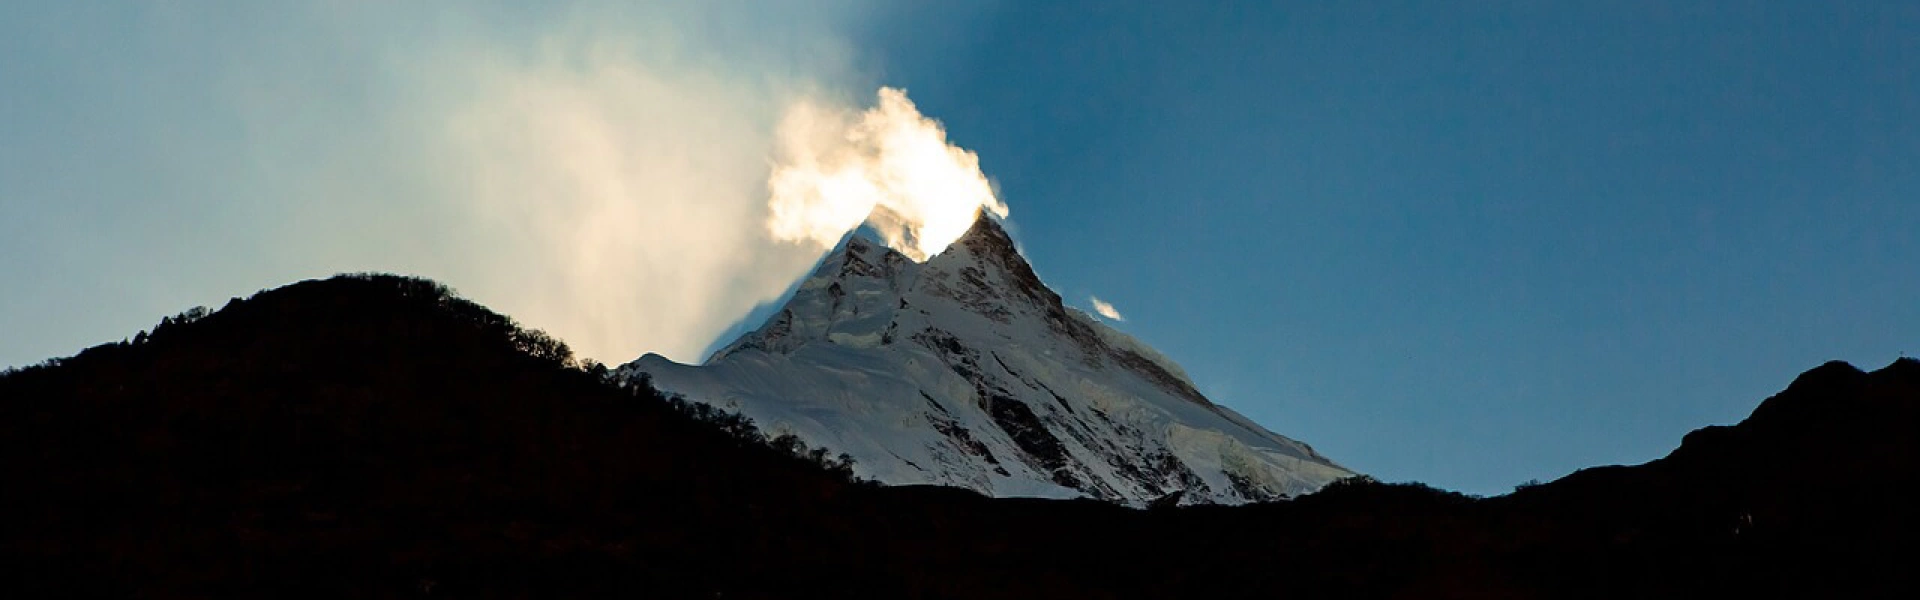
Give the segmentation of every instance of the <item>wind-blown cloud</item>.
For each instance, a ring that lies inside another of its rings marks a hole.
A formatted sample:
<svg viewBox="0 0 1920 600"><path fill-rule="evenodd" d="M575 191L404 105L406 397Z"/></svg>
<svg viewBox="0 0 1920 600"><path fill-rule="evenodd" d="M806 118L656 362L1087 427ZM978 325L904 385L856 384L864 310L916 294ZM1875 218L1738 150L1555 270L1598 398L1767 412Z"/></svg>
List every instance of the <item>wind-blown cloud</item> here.
<svg viewBox="0 0 1920 600"><path fill-rule="evenodd" d="M756 307L778 299L818 258L823 248L870 214L890 243L927 255L961 232L952 224L979 207L1005 214L970 153L947 145L938 124L921 116L902 92L884 91L870 110L862 99L878 86L860 74L848 36L877 10L873 0L702 2L580 0L546 3L473 0L462 2L236 4L146 3L112 12L52 3L24 14L43 21L0 23L61 75L0 113L47 135L17 145L47 150L0 163L0 197L9 198L0 230L25 232L33 248L71 247L70 251L36 253L30 268L63 276L0 301L12 313L59 311L17 338L46 338L51 350L8 350L7 360L31 360L126 335L162 315L305 278L372 269L432 277L489 306L563 339L585 356L617 364L651 351L687 362ZM832 180L860 183L845 212L807 187ZM801 213L799 230L774 227Z"/></svg>
<svg viewBox="0 0 1920 600"><path fill-rule="evenodd" d="M151 4L120 11L64 11L40 28L77 39L117 40L124 49L74 54L76 90L97 95L68 102L101 113L67 137L117 140L93 162L138 165L140 170L90 171L87 181L119 182L86 189L47 180L56 197L11 183L0 190L66 204L110 218L72 219L68 238L101 240L105 250L59 256L59 269L99 281L62 280L73 295L125 289L153 296L119 309L134 314L96 336L119 336L172 312L300 279L347 271L385 270L434 277L482 303L564 339L584 356L620 363L650 351L687 361L756 306L776 299L819 258L820 249L775 239L769 230L769 182L782 120L800 107L826 115L858 114L849 91L875 89L857 74L845 32L872 11L865 0L727 3L581 1L533 4L477 0L457 3L321 3L287 6ZM49 43L50 53L79 46Z"/></svg>
<svg viewBox="0 0 1920 600"><path fill-rule="evenodd" d="M866 221L881 235L885 243L919 262L947 247L971 226L982 209L1005 218L1009 208L996 197L973 152L949 144L941 124L922 115L901 89L880 88L876 107L857 114L839 107L800 102L788 109L779 129L779 161L769 181L772 213L767 227L780 240L813 242L823 248L830 247L849 231Z"/></svg>
<svg viewBox="0 0 1920 600"><path fill-rule="evenodd" d="M774 80L753 65L715 68L660 59L659 41L630 39L581 24L582 29L549 34L531 54L491 53L454 61L467 70L459 85L473 91L451 103L438 133L447 172L471 174L453 181L453 195L470 203L469 227L484 228L500 245L475 248L478 267L468 274L488 287L475 294L532 323L549 329L591 355L619 363L651 350L679 360L697 360L700 349L756 305L776 298L817 256L774 241L765 233L767 160L775 141L771 125L782 108L821 82Z"/></svg>
<svg viewBox="0 0 1920 600"><path fill-rule="evenodd" d="M1105 318L1116 321L1126 321L1122 315L1113 305L1094 296L1090 296L1089 299L1096 313Z"/></svg>
<svg viewBox="0 0 1920 600"><path fill-rule="evenodd" d="M630 37L596 24L603 15L588 13L591 21L573 21L548 33L527 51L492 52L470 48L420 64L422 76L456 64L455 88L469 91L450 103L439 134L445 172L466 173L454 191L496 236L514 243L487 247L474 280L492 283L481 298L499 297L503 309L550 330L593 355L620 362L650 350L686 362L755 306L778 298L831 244L866 220L891 245L922 260L961 235L981 208L1006 216L972 153L948 145L939 124L921 115L901 90L881 88L877 106L865 111L829 100L848 85L843 47L826 27L810 32L801 20L798 49L812 49L816 57L793 65L791 52L685 59L659 58L719 51L653 38ZM823 244L796 247L798 238Z"/></svg>

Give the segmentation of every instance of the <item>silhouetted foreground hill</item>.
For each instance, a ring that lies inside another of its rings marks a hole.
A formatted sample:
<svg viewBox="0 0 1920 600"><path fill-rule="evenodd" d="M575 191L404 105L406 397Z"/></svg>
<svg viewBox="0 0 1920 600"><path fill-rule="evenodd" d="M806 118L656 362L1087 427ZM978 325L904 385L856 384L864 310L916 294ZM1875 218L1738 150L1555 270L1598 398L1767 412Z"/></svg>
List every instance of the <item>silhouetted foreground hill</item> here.
<svg viewBox="0 0 1920 600"><path fill-rule="evenodd" d="M1350 480L1296 501L1252 506L1132 510L1093 501L994 500L950 488L881 488L850 482L832 460L777 450L740 422L604 383L599 366L575 364L563 345L418 279L351 276L305 282L164 322L154 332L0 378L0 596L240 596L667 597L1402 597L1893 596L1914 592L1912 497L1920 362L1905 359L1872 374L1836 362L1808 372L1739 425L1697 430L1671 456L1641 466L1594 468L1500 498L1476 499L1423 486Z"/></svg>
<svg viewBox="0 0 1920 600"><path fill-rule="evenodd" d="M124 344L112 344L0 378L0 524L0 567L24 572L0 578L0 588L27 585L32 595L368 595L596 588L609 577L703 589L751 558L762 522L804 519L807 507L848 487L845 478L691 418L652 395L621 392L574 365L566 346L422 280L385 276L353 276L295 284L231 303L211 316L194 310Z"/></svg>

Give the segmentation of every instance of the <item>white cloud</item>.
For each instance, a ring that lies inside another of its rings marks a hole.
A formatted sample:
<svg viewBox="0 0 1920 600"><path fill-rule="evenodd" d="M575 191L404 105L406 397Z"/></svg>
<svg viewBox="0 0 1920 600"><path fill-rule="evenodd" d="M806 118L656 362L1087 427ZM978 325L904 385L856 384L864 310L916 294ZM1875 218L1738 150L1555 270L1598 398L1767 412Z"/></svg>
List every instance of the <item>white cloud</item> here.
<svg viewBox="0 0 1920 600"><path fill-rule="evenodd" d="M1096 313L1105 318L1116 321L1125 321L1125 319L1121 314L1113 305L1094 296L1090 296L1089 299Z"/></svg>
<svg viewBox="0 0 1920 600"><path fill-rule="evenodd" d="M880 88L876 107L857 114L845 109L801 101L788 110L779 129L779 161L769 181L772 215L768 225L776 239L811 242L826 249L864 221L873 226L886 244L919 261L946 248L973 224L982 209L1005 218L1009 208L995 197L992 185L980 170L976 154L948 143L941 124L922 115L901 89Z"/></svg>

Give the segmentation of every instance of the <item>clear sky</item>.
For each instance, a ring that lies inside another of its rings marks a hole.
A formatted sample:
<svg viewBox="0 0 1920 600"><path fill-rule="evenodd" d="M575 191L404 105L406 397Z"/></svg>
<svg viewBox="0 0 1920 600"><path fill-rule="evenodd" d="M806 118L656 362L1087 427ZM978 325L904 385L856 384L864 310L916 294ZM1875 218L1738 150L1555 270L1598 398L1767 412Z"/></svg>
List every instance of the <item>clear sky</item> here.
<svg viewBox="0 0 1920 600"><path fill-rule="evenodd" d="M670 4L583 2L541 13L503 3L135 4L27 1L0 7L0 282L0 364L24 364L126 336L184 308L336 271L393 270L431 276L615 363L649 350L690 359L755 307L774 300L818 252L758 239L769 141L783 98L809 93L867 106L877 85L898 86L978 159L1011 210L1011 228L1041 275L1073 303L1106 300L1129 320L1117 325L1181 362L1210 396L1365 473L1485 494L1591 465L1655 459L1700 425L1735 422L1800 371L1837 358L1873 369L1920 347L1920 5L1910 2L1544 2L1006 3L721 2L699 11Z"/></svg>

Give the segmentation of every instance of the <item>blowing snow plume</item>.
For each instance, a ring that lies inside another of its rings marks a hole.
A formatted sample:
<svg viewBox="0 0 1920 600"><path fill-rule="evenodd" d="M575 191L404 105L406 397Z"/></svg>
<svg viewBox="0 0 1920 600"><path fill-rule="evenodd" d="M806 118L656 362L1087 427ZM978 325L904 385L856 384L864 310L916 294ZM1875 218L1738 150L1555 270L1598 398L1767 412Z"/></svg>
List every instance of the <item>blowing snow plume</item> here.
<svg viewBox="0 0 1920 600"><path fill-rule="evenodd" d="M1009 208L997 198L974 153L948 143L940 123L922 115L902 90L882 87L875 107L859 113L806 100L791 105L777 130L777 162L771 174L768 229L777 240L811 242L827 249L864 222L880 234L885 244L920 262L944 249L968 229L982 210L1004 218Z"/></svg>

